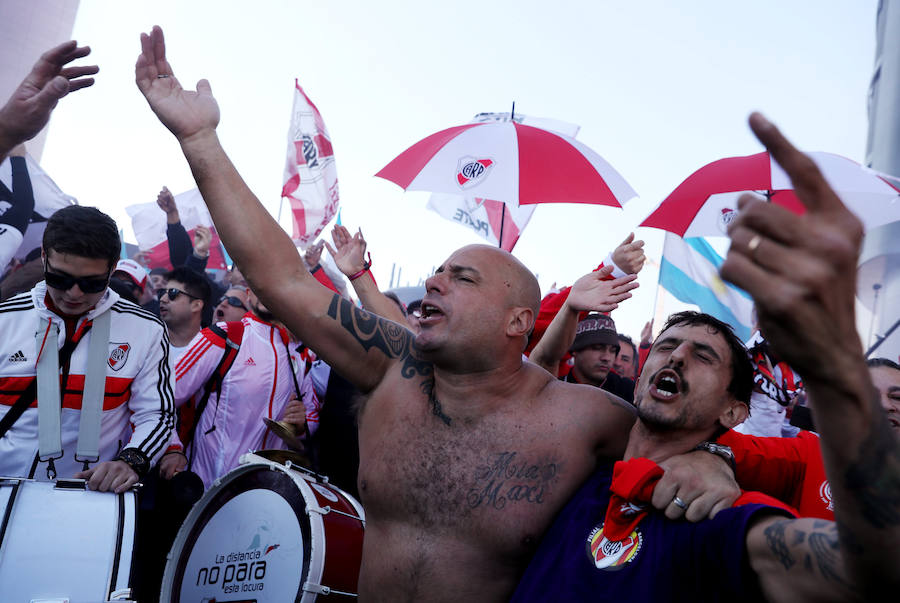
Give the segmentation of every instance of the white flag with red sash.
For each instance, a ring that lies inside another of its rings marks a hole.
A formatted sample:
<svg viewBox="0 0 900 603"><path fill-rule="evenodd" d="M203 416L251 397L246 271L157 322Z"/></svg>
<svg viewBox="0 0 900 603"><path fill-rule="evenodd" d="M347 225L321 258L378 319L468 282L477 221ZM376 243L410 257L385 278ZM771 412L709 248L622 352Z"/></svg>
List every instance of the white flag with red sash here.
<svg viewBox="0 0 900 603"><path fill-rule="evenodd" d="M339 194L336 168L330 136L319 111L295 80L295 92L291 123L288 138L288 146L282 193L282 199L287 198L291 208L293 227L292 238L297 245L303 248L314 241L336 214L339 206Z"/></svg>
<svg viewBox="0 0 900 603"><path fill-rule="evenodd" d="M156 202L128 205L125 210L131 218L133 231L139 248L146 253L146 262L151 269L159 267L169 269L173 268L169 258L166 215ZM209 226L212 236L206 268L223 270L227 268L222 246L205 203L197 188L173 196L181 223L193 240L193 233L198 225Z"/></svg>

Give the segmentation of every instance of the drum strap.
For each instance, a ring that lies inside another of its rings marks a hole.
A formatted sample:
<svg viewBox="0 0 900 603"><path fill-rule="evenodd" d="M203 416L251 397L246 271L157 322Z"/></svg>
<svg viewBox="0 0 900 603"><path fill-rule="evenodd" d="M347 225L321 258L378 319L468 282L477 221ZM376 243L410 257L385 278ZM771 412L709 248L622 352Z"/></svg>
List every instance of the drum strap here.
<svg viewBox="0 0 900 603"><path fill-rule="evenodd" d="M39 439L39 460L48 462L48 477L55 477L54 459L62 458L61 427L60 360L67 364L78 342L68 339L62 350L57 349L59 325L41 317L36 335L37 363L36 372L38 408ZM99 445L101 417L105 387L106 367L111 317L109 310L96 317L85 329L93 331L88 350L88 361L80 415L78 443L75 459L84 462L87 469L87 462L96 462L99 458Z"/></svg>
<svg viewBox="0 0 900 603"><path fill-rule="evenodd" d="M88 468L87 464L99 461L99 447L103 404L105 392L106 370L109 354L111 311L107 310L95 318L88 350L88 363L83 393L75 460L84 463L84 470Z"/></svg>
<svg viewBox="0 0 900 603"><path fill-rule="evenodd" d="M225 342L225 350L219 364L205 384L203 390L203 396L197 404L193 417L193 423L190 428L188 436L184 442L184 446L191 445L188 468L192 466L195 448L193 442L195 432L213 390L219 392L225 376L233 364L241 345L244 329L243 321L230 321L226 323L227 327L227 332L214 324L209 327L215 334L223 338Z"/></svg>

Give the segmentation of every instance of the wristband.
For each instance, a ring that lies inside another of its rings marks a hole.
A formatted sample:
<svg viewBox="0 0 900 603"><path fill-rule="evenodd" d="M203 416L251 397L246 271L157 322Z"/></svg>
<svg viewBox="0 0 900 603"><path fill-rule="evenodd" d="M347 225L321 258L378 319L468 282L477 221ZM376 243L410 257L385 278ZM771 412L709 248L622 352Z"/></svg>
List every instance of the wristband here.
<svg viewBox="0 0 900 603"><path fill-rule="evenodd" d="M145 454L136 448L123 448L113 460L118 460L126 463L141 477L145 475L149 469L149 460Z"/></svg>
<svg viewBox="0 0 900 603"><path fill-rule="evenodd" d="M321 270L322 267L320 263L317 263L316 266L311 269L310 270L310 274L314 274L318 271Z"/></svg>
<svg viewBox="0 0 900 603"><path fill-rule="evenodd" d="M365 262L361 270L348 277L349 282L355 280L370 270L372 263L371 258L371 254L369 251L368 256L368 261Z"/></svg>

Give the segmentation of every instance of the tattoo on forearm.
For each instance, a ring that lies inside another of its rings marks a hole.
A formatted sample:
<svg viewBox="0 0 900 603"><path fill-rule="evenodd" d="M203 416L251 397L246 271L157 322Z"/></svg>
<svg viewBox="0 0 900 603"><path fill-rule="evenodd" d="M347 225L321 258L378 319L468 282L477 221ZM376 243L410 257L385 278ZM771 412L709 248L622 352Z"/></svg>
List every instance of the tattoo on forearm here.
<svg viewBox="0 0 900 603"><path fill-rule="evenodd" d="M788 571L799 562L803 572L811 574L841 588L852 589L852 585L846 579L836 525L832 522L817 519L811 523L807 518L796 520L785 520L774 523L765 529L766 541L776 560ZM801 530L798 524L806 528Z"/></svg>
<svg viewBox="0 0 900 603"><path fill-rule="evenodd" d="M773 524L767 527L764 532L768 546L776 558L787 571L795 564L795 562L786 543L785 533L786 522L781 521Z"/></svg>
<svg viewBox="0 0 900 603"><path fill-rule="evenodd" d="M866 438L860 446L857 457L857 461L849 466L845 474L845 486L848 491L855 493L864 519L875 528L884 529L900 525L900 448L897 444L894 434L886 421L876 420L871 437ZM877 400L872 404L879 404Z"/></svg>
<svg viewBox="0 0 900 603"><path fill-rule="evenodd" d="M521 459L516 452L505 451L498 454L487 464L477 467L475 473L476 486L467 493L467 504L473 509L483 505L499 510L503 509L508 502L525 502L539 504L544 503L546 490L561 468L558 463L547 460L535 462Z"/></svg>
<svg viewBox="0 0 900 603"><path fill-rule="evenodd" d="M836 530L833 526L828 532L813 532L809 537L809 549L822 577L831 582L844 583L839 543Z"/></svg>
<svg viewBox="0 0 900 603"><path fill-rule="evenodd" d="M364 310L359 309L349 301L335 294L327 312L328 316L338 321L362 346L365 351L375 348L390 358L402 359L401 375L408 380L418 376L430 376L434 373L432 364L418 357L413 342L413 335L408 329Z"/></svg>

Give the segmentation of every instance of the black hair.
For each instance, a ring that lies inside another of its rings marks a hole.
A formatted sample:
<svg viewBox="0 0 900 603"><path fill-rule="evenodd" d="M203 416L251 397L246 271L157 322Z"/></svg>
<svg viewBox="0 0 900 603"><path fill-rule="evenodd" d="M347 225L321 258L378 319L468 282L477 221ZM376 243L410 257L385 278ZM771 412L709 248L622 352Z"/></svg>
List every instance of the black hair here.
<svg viewBox="0 0 900 603"><path fill-rule="evenodd" d="M112 218L95 208L76 205L71 205L56 211L49 219L43 235L42 246L46 254L51 250L63 254L67 254L94 259L107 259L110 272L118 260L121 252L121 241L116 223Z"/></svg>
<svg viewBox="0 0 900 603"><path fill-rule="evenodd" d="M166 273L164 277L167 281L174 280L183 283L187 293L200 299L203 303L204 310L210 302L211 287L206 276L187 266L180 266Z"/></svg>
<svg viewBox="0 0 900 603"><path fill-rule="evenodd" d="M708 314L692 311L683 311L669 316L657 339L668 329L677 326L706 326L714 332L722 334L731 352L732 379L727 389L736 399L750 406L750 399L754 384L753 380L754 370L750 356L742 341L738 338L730 325Z"/></svg>
<svg viewBox="0 0 900 603"><path fill-rule="evenodd" d="M621 333L617 333L617 337L620 342L625 342L629 344L632 348L633 352L633 358L637 358L637 347L631 337L625 334Z"/></svg>
<svg viewBox="0 0 900 603"><path fill-rule="evenodd" d="M892 368L896 370L900 370L900 364L886 358L873 358L867 360L867 366L870 368L883 367L887 367Z"/></svg>

